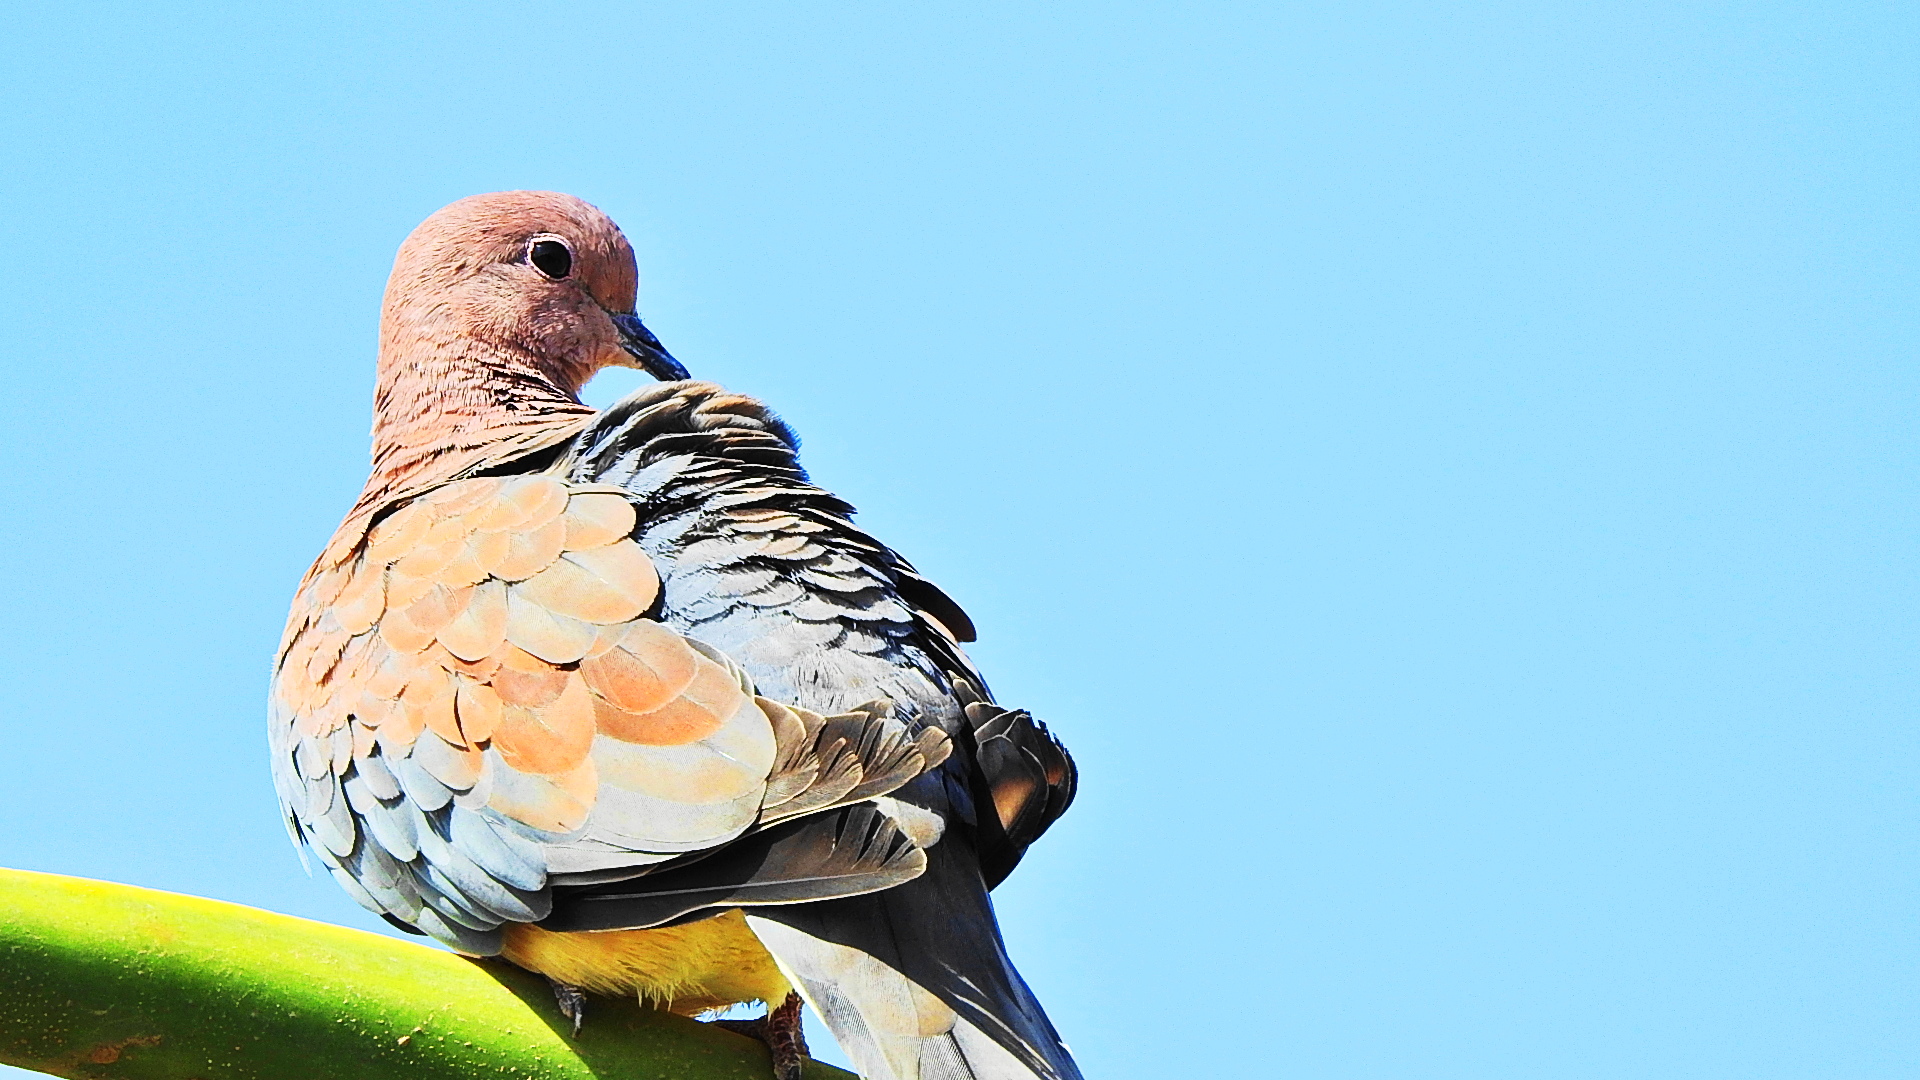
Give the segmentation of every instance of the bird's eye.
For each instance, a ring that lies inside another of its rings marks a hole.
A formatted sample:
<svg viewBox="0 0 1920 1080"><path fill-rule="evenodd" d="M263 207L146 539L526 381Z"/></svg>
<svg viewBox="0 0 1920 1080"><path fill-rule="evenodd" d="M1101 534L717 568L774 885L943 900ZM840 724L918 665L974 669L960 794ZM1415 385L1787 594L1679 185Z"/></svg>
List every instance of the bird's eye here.
<svg viewBox="0 0 1920 1080"><path fill-rule="evenodd" d="M547 277L557 280L567 278L572 268L573 254L563 241L552 238L541 238L534 241L528 249L528 260Z"/></svg>

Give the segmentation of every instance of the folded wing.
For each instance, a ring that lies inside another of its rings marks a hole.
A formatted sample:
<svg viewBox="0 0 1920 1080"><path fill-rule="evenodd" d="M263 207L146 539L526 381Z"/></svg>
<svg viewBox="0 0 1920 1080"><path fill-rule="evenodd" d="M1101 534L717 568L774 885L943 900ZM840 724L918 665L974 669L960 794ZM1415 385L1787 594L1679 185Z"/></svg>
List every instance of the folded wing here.
<svg viewBox="0 0 1920 1080"><path fill-rule="evenodd" d="M275 674L272 708L273 771L290 827L362 904L468 952L495 953L502 922L537 922L553 914L554 886L596 884L679 868L758 830L883 795L946 758L946 736L931 729L912 734L880 705L832 718L767 702L727 657L648 618L661 589L653 564L632 538L636 513L622 490L533 476L468 478L443 485L387 514L356 540L336 541L297 595ZM779 893L778 874L810 879L817 895L845 895L895 883L914 866L912 842L890 824L861 818L861 846L839 841L850 821L823 824L832 834L793 829L760 845L785 859L743 874L767 895ZM672 904L626 905L649 921Z"/></svg>

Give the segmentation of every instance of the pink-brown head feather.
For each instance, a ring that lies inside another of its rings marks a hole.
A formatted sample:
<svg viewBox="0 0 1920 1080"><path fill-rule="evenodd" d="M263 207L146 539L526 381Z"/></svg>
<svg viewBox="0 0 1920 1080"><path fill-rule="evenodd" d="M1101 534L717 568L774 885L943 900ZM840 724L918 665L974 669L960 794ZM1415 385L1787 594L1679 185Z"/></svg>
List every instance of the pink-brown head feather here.
<svg viewBox="0 0 1920 1080"><path fill-rule="evenodd" d="M634 254L619 228L598 209L575 197L554 192L516 191L477 195L457 201L426 219L402 244L388 283L383 308L374 420L374 468L365 499L406 487L491 441L536 435L528 429L572 424L591 412L577 400L580 387L604 366L634 366L610 314L632 312L637 283ZM543 272L528 255L540 239L558 239L571 250L571 268L558 280Z"/></svg>

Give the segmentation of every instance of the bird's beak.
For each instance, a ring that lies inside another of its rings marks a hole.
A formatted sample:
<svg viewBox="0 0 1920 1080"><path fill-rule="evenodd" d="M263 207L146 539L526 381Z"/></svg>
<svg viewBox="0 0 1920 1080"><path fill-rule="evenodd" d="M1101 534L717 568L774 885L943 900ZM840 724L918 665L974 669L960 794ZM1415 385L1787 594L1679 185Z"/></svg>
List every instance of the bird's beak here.
<svg viewBox="0 0 1920 1080"><path fill-rule="evenodd" d="M635 359L643 370L663 381L685 380L690 377L684 366L668 353L654 334L645 327L637 315L626 313L612 313L611 318L619 332L623 349Z"/></svg>

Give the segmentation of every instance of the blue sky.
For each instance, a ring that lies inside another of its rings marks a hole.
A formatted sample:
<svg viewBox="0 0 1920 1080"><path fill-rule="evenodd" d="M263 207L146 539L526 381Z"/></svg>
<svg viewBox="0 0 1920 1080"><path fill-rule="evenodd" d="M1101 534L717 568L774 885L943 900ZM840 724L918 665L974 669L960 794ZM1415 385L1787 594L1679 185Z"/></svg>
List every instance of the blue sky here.
<svg viewBox="0 0 1920 1080"><path fill-rule="evenodd" d="M1541 4L616 4L339 6L15 5L0 36L0 212L12 257L0 262L8 601L0 607L0 864L115 879L381 930L328 881L303 877L274 812L261 734L266 668L294 584L362 482L378 299L395 246L431 210L472 192L531 186L578 193L621 221L640 254L646 319L696 374L765 398L801 431L812 471L971 610L998 695L1052 723L1082 762L1083 797L998 896L1015 955L1092 1077L1524 1078L1899 1078L1920 1069L1916 846L1915 182L1920 9L1900 4L1610 3Z"/></svg>

